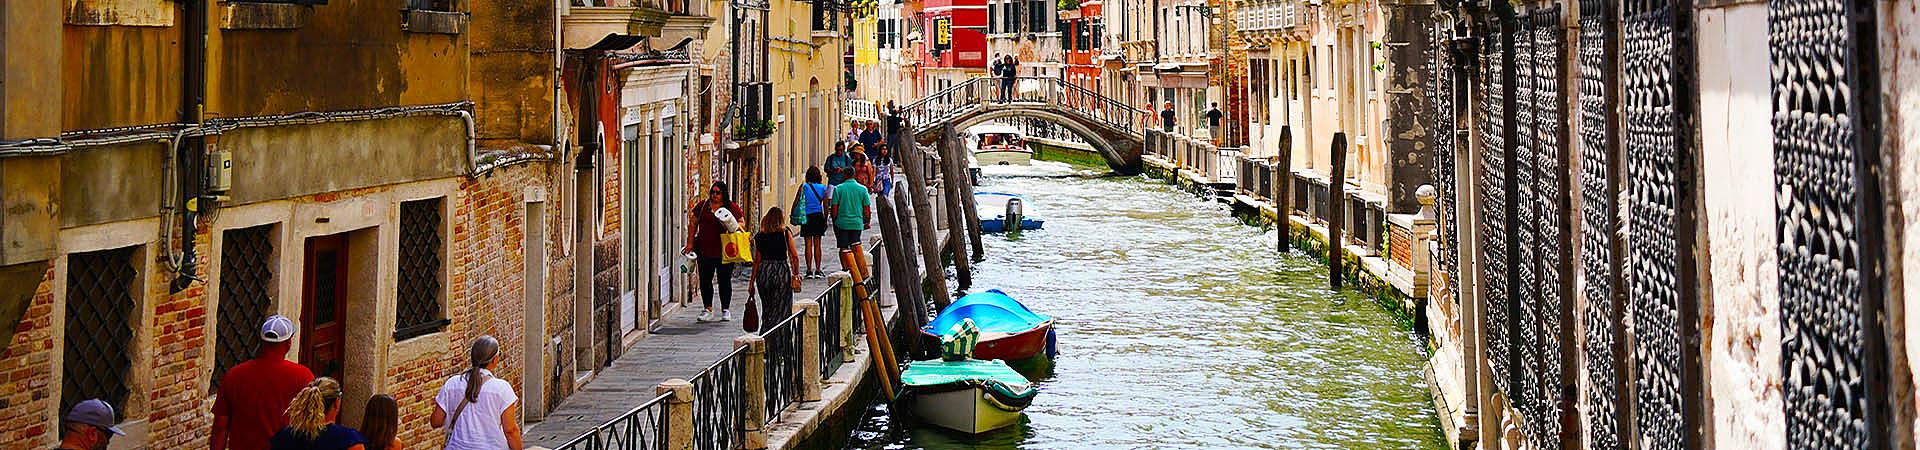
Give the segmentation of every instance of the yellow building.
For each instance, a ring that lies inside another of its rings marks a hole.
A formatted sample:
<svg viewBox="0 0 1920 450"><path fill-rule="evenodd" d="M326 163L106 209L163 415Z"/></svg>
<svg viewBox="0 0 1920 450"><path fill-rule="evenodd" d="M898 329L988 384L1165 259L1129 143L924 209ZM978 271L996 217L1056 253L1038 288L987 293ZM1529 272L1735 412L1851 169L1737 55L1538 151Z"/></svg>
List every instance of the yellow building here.
<svg viewBox="0 0 1920 450"><path fill-rule="evenodd" d="M720 157L725 161L714 178L728 182L738 201L756 219L769 207L788 205L807 168L821 163L831 151L832 142L846 131L840 119L844 94L844 56L848 51L844 35L845 13L819 3L791 0L713 2L713 10L725 12L708 34L708 42L731 42L731 46L715 46L707 53L719 86L732 85L725 109L714 111L726 118L725 136L719 139Z"/></svg>

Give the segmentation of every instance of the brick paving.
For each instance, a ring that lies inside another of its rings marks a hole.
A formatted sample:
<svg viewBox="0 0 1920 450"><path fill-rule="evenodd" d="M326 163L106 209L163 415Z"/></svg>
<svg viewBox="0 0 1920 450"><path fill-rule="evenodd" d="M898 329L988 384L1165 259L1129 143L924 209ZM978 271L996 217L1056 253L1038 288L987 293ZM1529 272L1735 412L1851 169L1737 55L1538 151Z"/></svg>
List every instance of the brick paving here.
<svg viewBox="0 0 1920 450"><path fill-rule="evenodd" d="M595 378L565 400L541 422L527 427L525 443L530 446L555 447L612 419L655 396L655 386L669 378L689 379L732 350L732 340L744 334L739 321L746 297L749 269L736 268L733 283L735 315L732 321L700 323L696 319L702 310L698 303L670 311L658 328L621 354L610 367L600 369ZM828 273L842 270L830 231L822 243L822 269ZM794 293L795 301L817 298L824 292L831 279L804 279L802 291ZM864 234L865 249L872 249L879 238L879 226L874 226ZM796 234L794 246L805 259L803 243Z"/></svg>

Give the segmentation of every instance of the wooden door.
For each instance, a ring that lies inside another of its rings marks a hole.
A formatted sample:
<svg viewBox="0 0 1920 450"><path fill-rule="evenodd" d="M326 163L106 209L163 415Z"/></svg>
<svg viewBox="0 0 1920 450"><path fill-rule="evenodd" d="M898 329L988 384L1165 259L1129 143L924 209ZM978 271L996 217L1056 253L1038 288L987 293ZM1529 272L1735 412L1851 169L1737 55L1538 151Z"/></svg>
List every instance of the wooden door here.
<svg viewBox="0 0 1920 450"><path fill-rule="evenodd" d="M308 367L315 375L342 379L345 350L344 327L348 272L347 234L332 235L307 238L305 257L300 342L300 363Z"/></svg>

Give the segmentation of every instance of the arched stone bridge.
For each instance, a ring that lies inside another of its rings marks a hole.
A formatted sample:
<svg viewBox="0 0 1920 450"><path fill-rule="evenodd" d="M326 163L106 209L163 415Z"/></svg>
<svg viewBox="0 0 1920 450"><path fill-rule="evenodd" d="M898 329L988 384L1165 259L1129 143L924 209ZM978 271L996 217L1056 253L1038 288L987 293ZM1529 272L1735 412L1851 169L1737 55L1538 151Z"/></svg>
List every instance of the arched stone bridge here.
<svg viewBox="0 0 1920 450"><path fill-rule="evenodd" d="M1113 170L1122 174L1135 174L1141 171L1141 151L1145 137L1140 126L1151 123L1150 113L1099 93L1055 78L1037 77L1021 77L1007 101L1001 102L999 96L1000 78L976 78L927 96L903 107L901 114L909 120L915 140L925 145L935 142L947 123L959 130L992 120L1010 117L1032 117L1051 121L1067 128L1098 150Z"/></svg>

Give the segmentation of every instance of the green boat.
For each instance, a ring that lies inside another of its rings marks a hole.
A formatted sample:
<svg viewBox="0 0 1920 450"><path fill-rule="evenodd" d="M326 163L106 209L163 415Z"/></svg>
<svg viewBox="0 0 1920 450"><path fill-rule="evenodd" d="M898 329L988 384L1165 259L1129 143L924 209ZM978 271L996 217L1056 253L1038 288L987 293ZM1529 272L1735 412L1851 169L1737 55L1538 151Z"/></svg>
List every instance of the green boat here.
<svg viewBox="0 0 1920 450"><path fill-rule="evenodd" d="M1038 391L1025 377L1002 361L962 359L953 361L941 360L918 361L911 363L901 376L903 387L899 395L910 404L909 409L924 421L946 428L966 433L975 434L1002 428L1017 423L1022 411L1029 405Z"/></svg>

